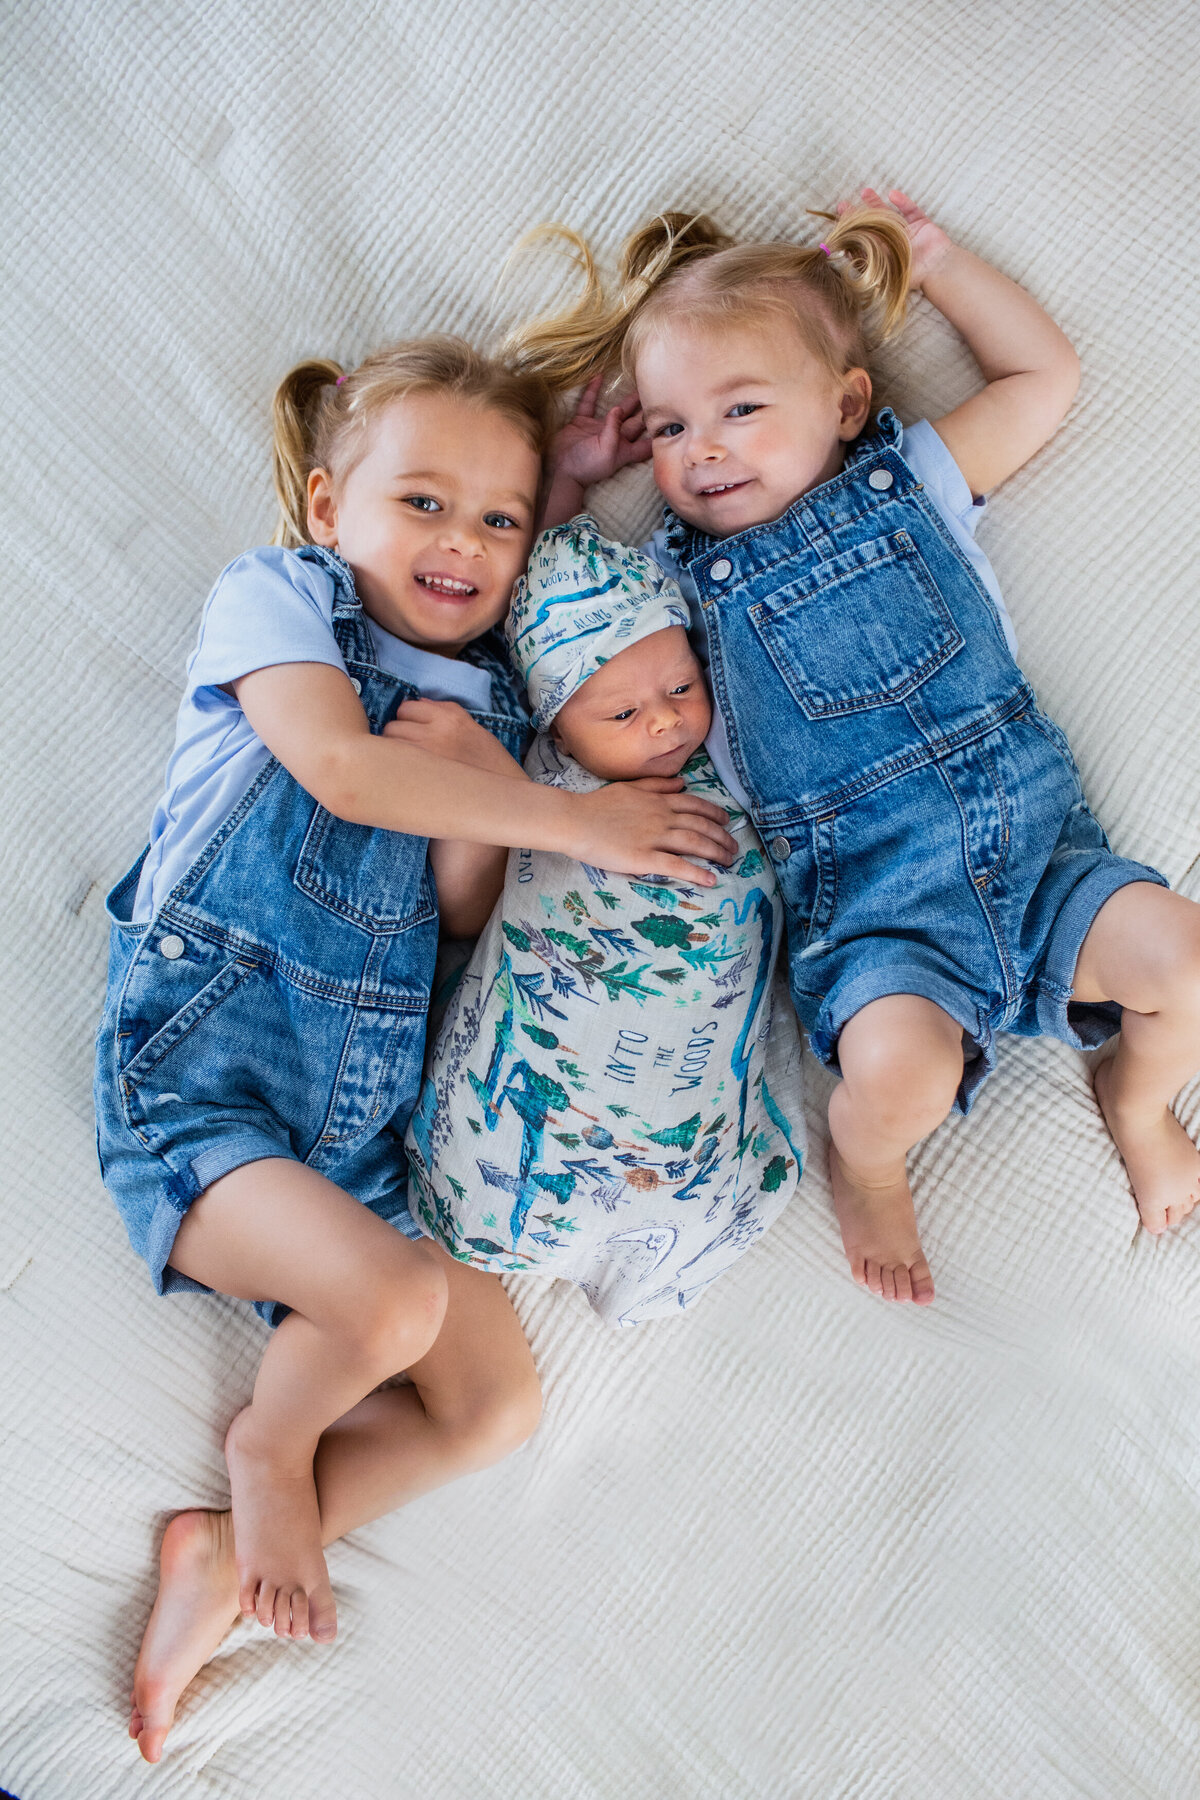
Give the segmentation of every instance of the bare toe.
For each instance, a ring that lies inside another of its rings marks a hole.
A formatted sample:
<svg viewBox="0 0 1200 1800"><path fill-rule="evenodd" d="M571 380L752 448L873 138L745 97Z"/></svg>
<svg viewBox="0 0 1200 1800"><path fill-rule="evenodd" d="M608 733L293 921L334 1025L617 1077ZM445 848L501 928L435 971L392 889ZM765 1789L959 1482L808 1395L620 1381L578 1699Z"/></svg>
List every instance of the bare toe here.
<svg viewBox="0 0 1200 1800"><path fill-rule="evenodd" d="M1155 1238L1183 1221L1195 1207L1200 1177L1200 1154L1169 1107L1131 1106L1121 1092L1119 1058L1113 1055L1093 1067L1093 1084L1096 1098L1127 1172L1143 1227Z"/></svg>
<svg viewBox="0 0 1200 1800"><path fill-rule="evenodd" d="M330 1585L326 1583L308 1595L308 1618L310 1634L315 1641L329 1642L335 1639L337 1628L336 1606Z"/></svg>
<svg viewBox="0 0 1200 1800"><path fill-rule="evenodd" d="M232 1536L227 1515L188 1510L169 1521L160 1550L160 1586L138 1656L129 1721L129 1735L137 1740L142 1757L153 1764L160 1759L180 1695L199 1669L208 1661L232 1625L237 1608Z"/></svg>
<svg viewBox="0 0 1200 1800"><path fill-rule="evenodd" d="M934 1294L933 1282L920 1247L911 1194L902 1164L890 1178L862 1182L850 1171L831 1142L830 1161L834 1206L847 1256L854 1277L878 1296L905 1303L929 1304Z"/></svg>
<svg viewBox="0 0 1200 1800"><path fill-rule="evenodd" d="M927 1262L921 1257L911 1268L910 1276L913 1302L918 1305L926 1305L932 1302L935 1292L934 1283Z"/></svg>
<svg viewBox="0 0 1200 1800"><path fill-rule="evenodd" d="M309 1634L309 1611L307 1594L301 1589L293 1592L291 1596L291 1636L297 1640L307 1638Z"/></svg>

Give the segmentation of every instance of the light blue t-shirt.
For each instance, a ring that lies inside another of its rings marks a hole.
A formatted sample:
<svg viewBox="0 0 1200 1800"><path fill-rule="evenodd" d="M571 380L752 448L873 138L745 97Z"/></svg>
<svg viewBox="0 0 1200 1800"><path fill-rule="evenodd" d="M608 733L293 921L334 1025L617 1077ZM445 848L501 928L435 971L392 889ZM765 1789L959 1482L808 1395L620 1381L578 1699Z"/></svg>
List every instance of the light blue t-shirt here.
<svg viewBox="0 0 1200 1800"><path fill-rule="evenodd" d="M225 569L205 603L178 718L175 745L167 767L165 791L152 817L150 841L132 914L133 921L148 921L243 795L271 755L225 685L257 669L287 663L323 663L347 672L331 623L336 590L330 571L283 548L266 547L244 554ZM491 680L484 668L408 645L368 618L379 667L417 688L425 698L454 701L477 712L491 708Z"/></svg>
<svg viewBox="0 0 1200 1800"><path fill-rule="evenodd" d="M928 420L904 427L901 452L932 499L951 534L994 604L1011 655L1017 656L1017 637L991 564L973 536L987 505L983 497L976 498L942 439ZM704 747L724 785L743 808L749 809L750 801L737 777L720 709L714 706L713 723ZM679 565L667 547L665 529L659 529L642 549L678 582L698 621L698 594L692 577Z"/></svg>

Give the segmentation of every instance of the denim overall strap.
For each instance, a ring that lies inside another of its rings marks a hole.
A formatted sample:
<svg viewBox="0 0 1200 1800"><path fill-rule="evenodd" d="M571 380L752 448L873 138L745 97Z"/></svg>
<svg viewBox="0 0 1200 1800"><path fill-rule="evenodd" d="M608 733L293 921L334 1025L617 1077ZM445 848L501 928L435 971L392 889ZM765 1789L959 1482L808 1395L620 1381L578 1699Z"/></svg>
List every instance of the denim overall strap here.
<svg viewBox="0 0 1200 1800"><path fill-rule="evenodd" d="M336 640L374 732L378 734L405 700L421 698L419 688L380 668L375 643L355 585L351 568L338 553L321 546L305 545L296 553L304 560L314 562L326 569L336 584L332 623ZM492 733L514 757L521 761L532 739L532 728L522 686L517 680L501 632L493 629L465 647L461 659L488 672L491 682L491 706L485 710L469 709L471 716Z"/></svg>
<svg viewBox="0 0 1200 1800"><path fill-rule="evenodd" d="M717 540L673 518L668 527L695 583L710 654L710 676L735 761L761 832L777 834L833 813L921 766L942 760L1034 703L1007 647L992 604L902 452L902 431L894 414L885 410L874 430L854 444L839 475L801 495L781 517Z"/></svg>
<svg viewBox="0 0 1200 1800"><path fill-rule="evenodd" d="M338 647L347 663L374 664L377 659L369 626L356 591L352 571L338 552L318 545L304 545L295 552L302 560L315 563L324 568L333 579L335 590L332 623Z"/></svg>

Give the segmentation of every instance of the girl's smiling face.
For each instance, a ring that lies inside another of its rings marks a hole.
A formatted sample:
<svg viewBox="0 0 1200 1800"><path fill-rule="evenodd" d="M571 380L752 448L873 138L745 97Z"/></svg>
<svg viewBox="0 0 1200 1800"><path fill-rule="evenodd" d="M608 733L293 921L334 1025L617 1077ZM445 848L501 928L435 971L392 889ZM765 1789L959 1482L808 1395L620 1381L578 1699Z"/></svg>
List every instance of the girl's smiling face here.
<svg viewBox="0 0 1200 1800"><path fill-rule="evenodd" d="M351 567L365 611L388 632L417 647L452 656L506 615L515 582L525 567L532 538L541 465L539 457L513 422L491 407L434 391L410 394L389 404L370 425L366 451L339 481L320 468L308 477L309 527L314 541L337 550Z"/></svg>
<svg viewBox="0 0 1200 1800"><path fill-rule="evenodd" d="M852 369L838 376L810 348L782 309L778 314L716 324L667 320L653 330L637 354L636 382L652 447L655 482L675 512L713 537L721 537L779 517L798 496L834 476L842 467L845 443L860 432L869 411L871 384L865 369Z"/></svg>

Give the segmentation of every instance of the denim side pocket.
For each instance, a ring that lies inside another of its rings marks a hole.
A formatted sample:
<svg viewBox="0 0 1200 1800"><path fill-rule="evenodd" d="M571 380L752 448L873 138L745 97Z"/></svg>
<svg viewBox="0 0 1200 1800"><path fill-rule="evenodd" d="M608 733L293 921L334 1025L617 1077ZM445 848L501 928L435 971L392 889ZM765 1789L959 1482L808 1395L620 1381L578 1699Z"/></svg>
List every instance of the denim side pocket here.
<svg viewBox="0 0 1200 1800"><path fill-rule="evenodd" d="M427 839L344 821L317 806L306 834L294 874L295 886L325 908L372 934L396 934L437 916L437 903L427 871Z"/></svg>

